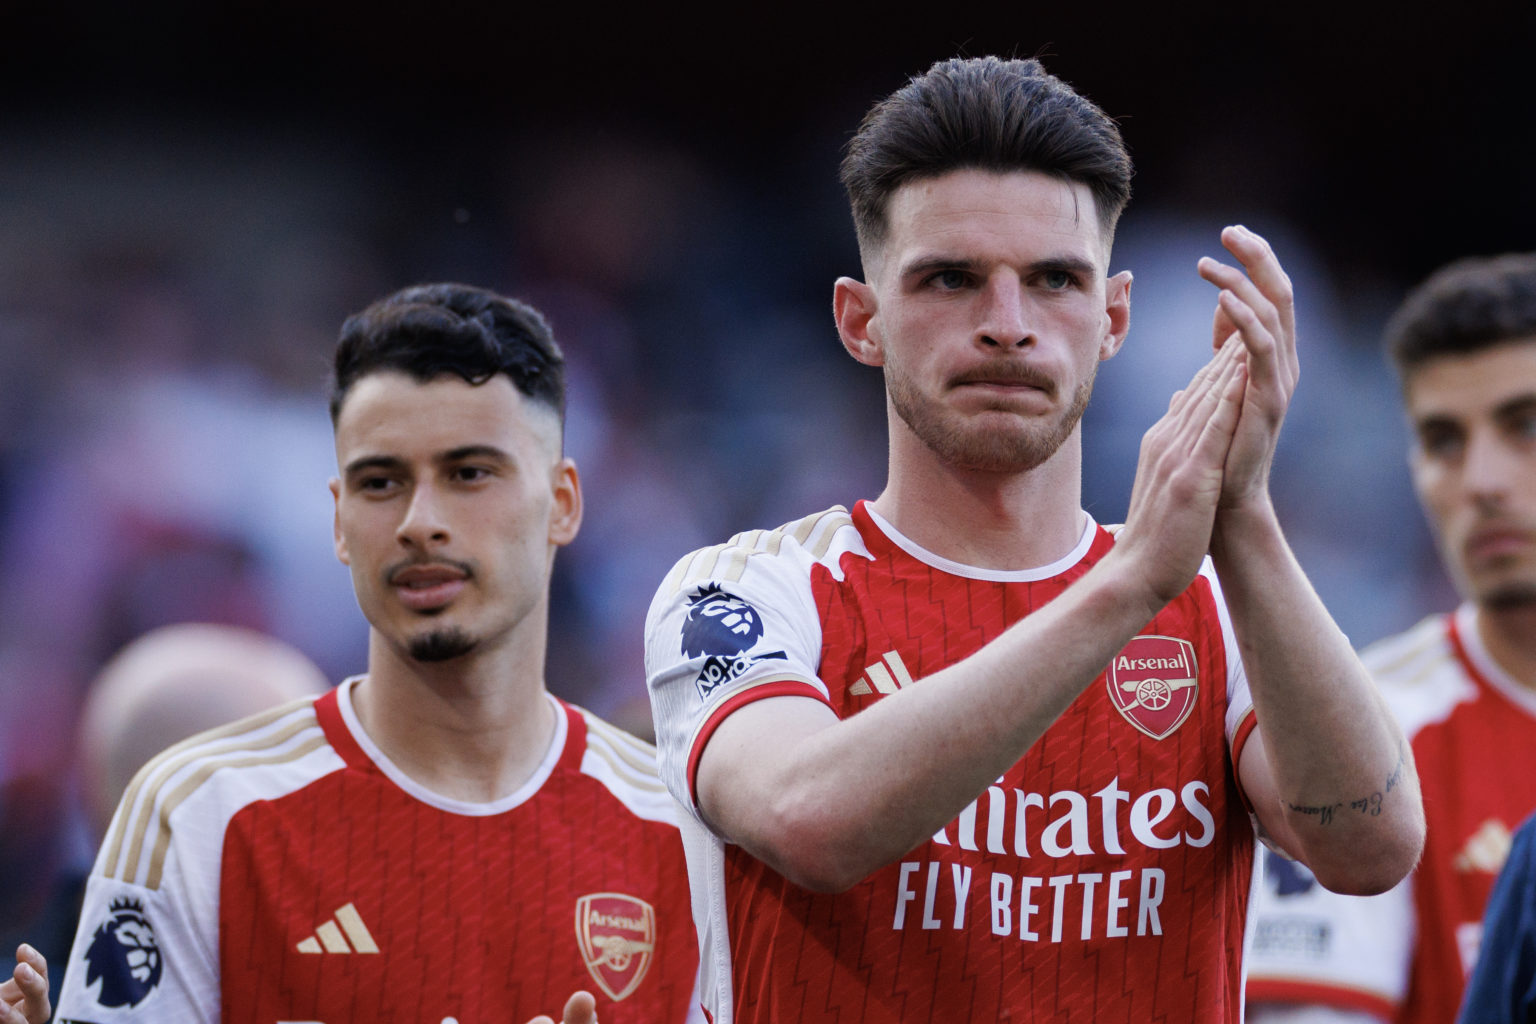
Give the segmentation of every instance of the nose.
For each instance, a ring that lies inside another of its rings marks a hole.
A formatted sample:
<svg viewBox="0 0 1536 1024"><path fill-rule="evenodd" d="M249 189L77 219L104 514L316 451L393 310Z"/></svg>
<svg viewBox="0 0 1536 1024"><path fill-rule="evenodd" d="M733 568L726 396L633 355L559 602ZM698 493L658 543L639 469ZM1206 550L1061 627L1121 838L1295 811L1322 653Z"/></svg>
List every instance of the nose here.
<svg viewBox="0 0 1536 1024"><path fill-rule="evenodd" d="M1000 270L989 278L981 296L981 315L977 327L977 340L983 346L993 348L1023 347L1034 340L1028 325L1022 283L1016 275Z"/></svg>
<svg viewBox="0 0 1536 1024"><path fill-rule="evenodd" d="M447 522L442 510L442 497L431 483L423 482L417 484L414 488L402 519L397 527L397 540L405 547L425 548L446 542L449 536Z"/></svg>
<svg viewBox="0 0 1536 1024"><path fill-rule="evenodd" d="M1507 442L1492 430L1474 431L1468 439L1462 470L1462 482L1466 492L1474 501L1484 505L1497 504L1503 500L1522 470L1519 458Z"/></svg>

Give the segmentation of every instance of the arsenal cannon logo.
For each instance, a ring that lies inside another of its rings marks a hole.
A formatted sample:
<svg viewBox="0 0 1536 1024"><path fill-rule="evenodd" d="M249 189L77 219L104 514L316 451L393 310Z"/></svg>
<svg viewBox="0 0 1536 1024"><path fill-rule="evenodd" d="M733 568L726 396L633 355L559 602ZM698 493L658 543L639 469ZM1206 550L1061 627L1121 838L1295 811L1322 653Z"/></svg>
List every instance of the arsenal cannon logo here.
<svg viewBox="0 0 1536 1024"><path fill-rule="evenodd" d="M621 1001L635 991L645 977L652 960L656 938L654 909L646 901L620 893L595 893L579 897L576 907L576 934L586 966L603 991L615 1001Z"/></svg>
<svg viewBox="0 0 1536 1024"><path fill-rule="evenodd" d="M1155 739L1164 739L1182 725L1194 708L1198 693L1198 669L1193 646L1185 640L1158 635L1137 635L1111 661L1106 673L1107 687L1111 701L1124 718L1139 730Z"/></svg>

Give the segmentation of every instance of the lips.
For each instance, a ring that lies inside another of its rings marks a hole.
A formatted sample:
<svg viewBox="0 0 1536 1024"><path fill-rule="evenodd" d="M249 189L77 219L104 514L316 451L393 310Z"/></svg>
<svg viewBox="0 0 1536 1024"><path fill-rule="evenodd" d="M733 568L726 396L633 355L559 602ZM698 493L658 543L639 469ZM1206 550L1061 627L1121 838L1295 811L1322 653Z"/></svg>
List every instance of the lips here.
<svg viewBox="0 0 1536 1024"><path fill-rule="evenodd" d="M1039 391L1049 395L1055 394L1055 383L1049 376L1027 365L1021 364L1005 364L1007 365L983 367L960 374L951 380L951 386L958 388L975 388L1018 393L1028 391Z"/></svg>
<svg viewBox="0 0 1536 1024"><path fill-rule="evenodd" d="M394 589L401 603L415 611L435 611L450 603L466 585L470 573L466 567L439 562L409 564L395 568L388 573L387 581Z"/></svg>
<svg viewBox="0 0 1536 1024"><path fill-rule="evenodd" d="M1488 527L1476 531L1466 540L1465 549L1469 561L1482 562L1520 555L1529 551L1536 542L1536 533L1512 527Z"/></svg>

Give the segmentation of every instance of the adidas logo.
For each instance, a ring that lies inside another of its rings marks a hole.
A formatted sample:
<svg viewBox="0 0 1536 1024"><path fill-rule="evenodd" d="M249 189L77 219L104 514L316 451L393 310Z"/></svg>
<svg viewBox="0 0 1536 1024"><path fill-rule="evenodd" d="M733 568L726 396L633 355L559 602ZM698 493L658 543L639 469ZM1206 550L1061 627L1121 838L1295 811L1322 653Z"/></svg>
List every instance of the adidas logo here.
<svg viewBox="0 0 1536 1024"><path fill-rule="evenodd" d="M889 651L882 656L881 660L867 667L863 676L849 688L848 693L852 695L862 695L877 691L884 694L893 693L899 689L911 685L913 680L897 651Z"/></svg>
<svg viewBox="0 0 1536 1024"><path fill-rule="evenodd" d="M378 954L380 950L353 904L349 903L335 911L333 919L320 925L314 934L297 943L297 951L306 954L339 953Z"/></svg>
<svg viewBox="0 0 1536 1024"><path fill-rule="evenodd" d="M1487 819L1466 842L1453 858L1453 867L1459 872L1467 873L1478 872L1494 875L1498 873L1508 856L1512 845L1512 836L1507 826L1497 819Z"/></svg>

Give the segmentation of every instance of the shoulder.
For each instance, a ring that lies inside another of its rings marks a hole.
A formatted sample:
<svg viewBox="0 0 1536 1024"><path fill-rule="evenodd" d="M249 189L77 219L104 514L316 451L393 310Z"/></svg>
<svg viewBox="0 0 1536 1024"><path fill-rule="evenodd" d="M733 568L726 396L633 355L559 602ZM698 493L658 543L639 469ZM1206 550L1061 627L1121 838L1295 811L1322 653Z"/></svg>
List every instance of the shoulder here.
<svg viewBox="0 0 1536 1024"><path fill-rule="evenodd" d="M136 774L121 801L98 860L97 871L104 876L153 889L158 888L175 832L191 819L197 820L193 832L201 839L220 839L231 816L253 801L278 798L342 766L316 716L314 698L303 698L187 739L156 756Z"/></svg>
<svg viewBox="0 0 1536 1024"><path fill-rule="evenodd" d="M1425 618L1407 630L1372 643L1361 651L1361 660L1406 731L1411 735L1424 726L1445 719L1458 705L1476 697L1477 691L1460 662L1450 638L1448 615L1436 614Z"/></svg>
<svg viewBox="0 0 1536 1024"><path fill-rule="evenodd" d="M674 594L702 581L733 583L741 581L750 568L755 570L772 563L820 563L835 566L839 557L848 550L863 550L863 543L851 513L843 506L835 506L769 530L752 530L737 534L722 544L698 549L680 558L664 580L659 595Z"/></svg>
<svg viewBox="0 0 1536 1024"><path fill-rule="evenodd" d="M656 749L650 744L611 724L582 708L567 704L585 724L585 747L581 754L580 769L582 774L595 780L634 818L676 826L677 817L675 804L659 776Z"/></svg>

